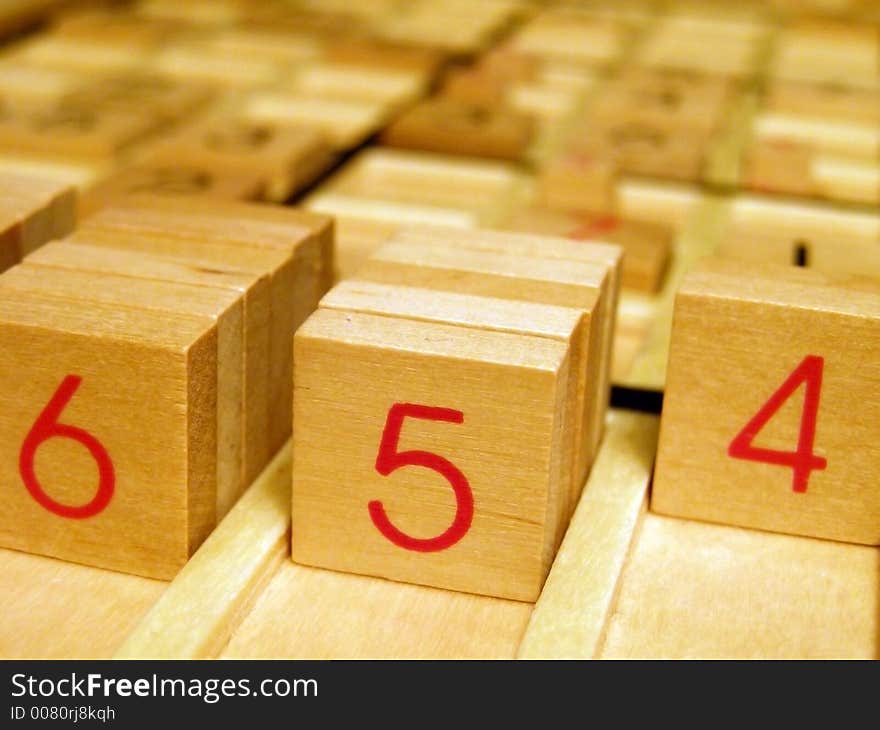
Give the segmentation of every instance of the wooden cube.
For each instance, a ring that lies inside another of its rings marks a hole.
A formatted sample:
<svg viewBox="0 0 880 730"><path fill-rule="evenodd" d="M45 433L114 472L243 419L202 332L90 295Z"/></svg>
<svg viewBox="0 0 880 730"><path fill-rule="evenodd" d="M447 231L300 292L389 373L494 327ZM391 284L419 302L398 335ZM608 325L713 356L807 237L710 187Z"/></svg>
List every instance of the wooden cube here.
<svg viewBox="0 0 880 730"><path fill-rule="evenodd" d="M217 335L214 323L206 318L122 309L95 303L85 306L36 294L4 290L0 295L0 477L5 507L0 516L0 542L3 546L150 577L169 579L181 568L215 524Z"/></svg>
<svg viewBox="0 0 880 730"><path fill-rule="evenodd" d="M556 536L555 507L560 488L562 417L568 384L568 354L565 344L548 339L320 308L296 334L294 415L297 425L293 449L292 558L299 563L532 602L538 596L552 560Z"/></svg>
<svg viewBox="0 0 880 730"><path fill-rule="evenodd" d="M49 108L18 114L14 114L0 121L0 149L20 155L50 156L54 159L107 159L142 139L156 128L159 120L131 111L99 111L91 108L59 103Z"/></svg>
<svg viewBox="0 0 880 730"><path fill-rule="evenodd" d="M709 135L697 133L694 129L669 129L657 124L624 119L613 121L595 119L574 135L571 144L572 151L593 158L605 159L615 164L619 170L630 173L686 181L696 181L700 179Z"/></svg>
<svg viewBox="0 0 880 730"><path fill-rule="evenodd" d="M219 289L237 294L242 300L242 352L243 398L240 421L241 465L241 486L246 488L258 475L270 458L268 433L269 413L269 375L271 312L271 274L267 271L259 271L260 257L245 249L216 247L194 250L192 246L180 245L176 248L152 246L150 239L136 236L105 236L109 244L130 249L85 244L90 235L85 231L69 240L49 243L30 255L25 262L61 270L125 276L150 282L166 282ZM266 261L264 265L270 268L274 261ZM102 238L101 233L95 233L96 240ZM224 500L218 492L218 504Z"/></svg>
<svg viewBox="0 0 880 730"><path fill-rule="evenodd" d="M103 179L85 192L80 201L79 216L85 218L106 207L120 204L128 196L142 194L188 199L201 196L221 200L255 200L262 195L264 180L260 173L226 165L221 162L191 161L170 149L158 149L150 161L122 167L116 172Z"/></svg>
<svg viewBox="0 0 880 730"><path fill-rule="evenodd" d="M48 241L66 235L74 228L76 217L76 196L73 188L59 183L41 179L3 174L0 178L0 272L15 264L23 257Z"/></svg>
<svg viewBox="0 0 880 730"><path fill-rule="evenodd" d="M174 200L143 196L126 201L126 207L107 209L91 218L77 233L87 244L142 250L178 258L215 256L223 264L231 261L253 273L269 273L272 302L269 371L269 451L274 454L290 436L290 424L292 364L291 359L293 333L314 309L326 285L328 258L332 258L332 225L328 218L312 213L266 205L255 205Z"/></svg>
<svg viewBox="0 0 880 730"><path fill-rule="evenodd" d="M581 436L589 417L585 377L589 359L597 355L589 351L591 320L589 314L577 309L425 289L381 284L356 279L340 283L321 301L321 307L409 319L548 338L564 343L570 352L569 386L565 404L563 454L557 535L557 547L580 496L584 480L576 472Z"/></svg>
<svg viewBox="0 0 880 730"><path fill-rule="evenodd" d="M111 274L41 266L27 261L0 276L0 289L36 293L76 302L80 306L87 307L94 301L120 308L189 315L213 320L217 331L216 376L217 404L217 458L216 514L218 519L225 515L248 485L243 479L242 424L246 365L242 299L239 292L226 289L137 278Z"/></svg>
<svg viewBox="0 0 880 730"><path fill-rule="evenodd" d="M605 256L619 257L619 249L609 246L592 256L565 250L578 244L562 241L554 250L554 239L487 232L460 232L426 228L402 231L375 253L358 272L358 277L371 281L515 300L579 309L590 315L589 346L586 367L578 372L585 394L583 427L577 440L575 479L583 483L594 458L602 433L610 383L609 374L614 315L610 306L617 283L616 272ZM545 256L539 253L544 247L549 253Z"/></svg>
<svg viewBox="0 0 880 730"><path fill-rule="evenodd" d="M880 454L876 437L880 414L880 359L877 345L880 328L880 289L874 280L836 279L808 270L708 260L684 279L676 301L668 374L651 508L664 514L822 538L875 545L880 543L880 498L876 497L875 474Z"/></svg>
<svg viewBox="0 0 880 730"><path fill-rule="evenodd" d="M260 179L260 197L281 203L310 182L330 165L332 158L330 147L318 131L303 127L286 127L275 124L252 122L218 114L188 125L153 145L144 158L149 161L167 161L175 159L209 170L241 171L241 179L251 179L256 176ZM251 196L237 194L238 199Z"/></svg>
<svg viewBox="0 0 880 730"><path fill-rule="evenodd" d="M526 153L534 132L534 124L530 117L508 109L499 109L471 104L450 98L438 98L423 102L404 114L384 131L381 138L383 143L389 146L479 157L516 160L522 158Z"/></svg>

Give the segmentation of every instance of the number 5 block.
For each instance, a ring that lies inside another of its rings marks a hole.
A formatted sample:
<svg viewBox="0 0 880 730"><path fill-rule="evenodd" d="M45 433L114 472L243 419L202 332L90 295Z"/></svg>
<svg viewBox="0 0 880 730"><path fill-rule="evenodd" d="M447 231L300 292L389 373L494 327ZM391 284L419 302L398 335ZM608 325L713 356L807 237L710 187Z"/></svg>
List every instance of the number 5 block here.
<svg viewBox="0 0 880 730"><path fill-rule="evenodd" d="M873 545L880 544L880 492L876 487L880 466L880 286L871 281L834 279L814 271L709 260L686 277L677 296L659 448L651 505L656 512L767 530Z"/></svg>
<svg viewBox="0 0 880 730"><path fill-rule="evenodd" d="M339 310L319 309L295 335L292 557L298 563L531 602L537 598L553 558L563 484L564 404L569 382L569 353L567 343L544 338Z"/></svg>

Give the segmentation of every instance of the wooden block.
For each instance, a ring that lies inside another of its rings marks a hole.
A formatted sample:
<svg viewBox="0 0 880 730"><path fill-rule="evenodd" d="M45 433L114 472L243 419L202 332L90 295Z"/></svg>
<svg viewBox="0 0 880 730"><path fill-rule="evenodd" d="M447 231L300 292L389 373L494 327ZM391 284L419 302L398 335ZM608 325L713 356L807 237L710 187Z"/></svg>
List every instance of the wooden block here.
<svg viewBox="0 0 880 730"><path fill-rule="evenodd" d="M296 334L294 415L297 425L293 456L292 555L295 562L531 602L537 598L553 557L560 483L562 418L569 364L565 344L546 339L349 312L320 309ZM422 470L403 470L405 464L429 466L443 478L427 481ZM411 461L394 456L410 446L429 449Z"/></svg>
<svg viewBox="0 0 880 730"><path fill-rule="evenodd" d="M538 178L538 198L542 204L549 208L566 211L584 211L607 212L615 209L615 190L618 174L617 166L610 160L604 157L581 152L572 152L553 161L541 169Z"/></svg>
<svg viewBox="0 0 880 730"><path fill-rule="evenodd" d="M109 76L73 90L62 98L61 105L82 109L127 113L134 110L163 122L175 121L193 114L212 100L215 94L211 87L192 83L182 84L161 76L139 72Z"/></svg>
<svg viewBox="0 0 880 730"><path fill-rule="evenodd" d="M265 91L254 91L244 101L240 112L243 118L259 123L313 127L324 134L336 150L351 148L360 144L385 125L389 110L382 101L364 100L315 98L308 95L291 92Z"/></svg>
<svg viewBox="0 0 880 730"><path fill-rule="evenodd" d="M300 189L310 183L331 164L333 157L330 147L317 130L301 127L286 127L275 124L251 122L224 115L216 115L185 126L173 134L164 137L147 152L146 159L179 160L209 170L241 171L242 179L260 178L261 197L276 202L283 202Z"/></svg>
<svg viewBox="0 0 880 730"><path fill-rule="evenodd" d="M812 84L777 82L769 85L764 98L764 106L768 111L819 119L836 120L880 125L880 91L863 89L831 84Z"/></svg>
<svg viewBox="0 0 880 730"><path fill-rule="evenodd" d="M805 267L831 274L880 277L880 237L868 231L854 230L852 226L838 227L804 225L799 228L795 225L771 225L754 221L735 221L716 249L715 254L720 257L752 262ZM779 215L786 214L783 208Z"/></svg>
<svg viewBox="0 0 880 730"><path fill-rule="evenodd" d="M189 160L175 149L162 148L156 150L150 161L123 167L87 190L82 196L80 204L80 217L85 218L106 207L122 204L128 196L142 194L188 199L192 197L206 197L218 200L245 200L258 198L262 195L264 178L259 172L226 165L219 161Z"/></svg>
<svg viewBox="0 0 880 730"><path fill-rule="evenodd" d="M763 267L709 259L684 279L676 304L657 465L651 507L660 513L775 531L874 545L880 543L880 502L874 498L872 473L878 459L874 435L879 416L876 393L880 379L875 342L880 313L877 283L869 280L834 279L816 272L784 267Z"/></svg>
<svg viewBox="0 0 880 730"><path fill-rule="evenodd" d="M550 262L540 276L547 274L552 282L558 275L557 265L580 277L578 283L597 287L600 293L594 320L601 325L595 330L599 340L598 375L595 381L590 375L587 382L593 382L597 390L597 402L594 450L603 431L611 384L610 376L620 287L622 251L619 246L598 243L584 244L553 237L505 233L480 229L469 231L465 234L457 230L446 228L422 226L404 229L397 237L398 242L458 249L484 254L497 254L543 260ZM520 275L534 270L525 261L501 260L490 257L479 262L480 268L489 263L490 270L497 273ZM517 285L515 297L562 306L570 306L571 299L557 300L554 293L548 302L534 298L526 287ZM485 283L480 284L478 290L470 293L504 297L505 286L503 278L497 281L497 289L484 292ZM476 264L480 259L472 259ZM457 285L451 289L458 291Z"/></svg>
<svg viewBox="0 0 880 730"><path fill-rule="evenodd" d="M880 204L880 167L875 160L858 160L816 152L807 145L781 140L760 140L749 149L747 154L745 179L748 185L755 190L871 204Z"/></svg>
<svg viewBox="0 0 880 730"><path fill-rule="evenodd" d="M375 148L364 152L322 186L318 192L307 200L308 207L335 215L346 215L398 224L432 222L440 224L474 227L481 224L490 225L520 199L528 179L511 164L496 160L485 160L381 148Z"/></svg>
<svg viewBox="0 0 880 730"><path fill-rule="evenodd" d="M383 132L381 138L382 143L389 146L479 157L518 160L525 154L533 136L534 126L531 118L508 109L496 109L464 103L456 99L438 98L423 102L402 115Z"/></svg>
<svg viewBox="0 0 880 730"><path fill-rule="evenodd" d="M418 71L353 66L348 64L333 64L326 61L310 65L299 70L285 87L295 92L311 97L332 99L377 101L387 105L389 109L399 109L423 96L427 90L428 77L423 73Z"/></svg>
<svg viewBox="0 0 880 730"><path fill-rule="evenodd" d="M623 251L621 284L624 288L653 293L661 288L673 251L671 228L655 223L622 219L612 215L570 213L534 207L518 209L501 227L507 230L545 235L566 237L577 241L610 243L620 246Z"/></svg>
<svg viewBox="0 0 880 730"><path fill-rule="evenodd" d="M547 338L564 343L570 354L571 365L563 421L564 431L557 539L558 546L584 483L575 472L577 465L576 460L584 430L590 426L585 373L588 369L590 339L591 317L581 310L408 287L378 284L367 281L354 280L339 284L320 302L323 308L372 314Z"/></svg>
<svg viewBox="0 0 880 730"><path fill-rule="evenodd" d="M0 177L0 264L0 272L15 264L32 251L51 239L63 236L70 232L75 225L76 205L76 195L73 188L53 181L20 176L4 175Z"/></svg>
<svg viewBox="0 0 880 730"><path fill-rule="evenodd" d="M270 205L246 202L218 202L207 199L178 200L146 195L138 195L127 198L124 208L137 208L141 217L140 225L156 225L158 220L154 214L148 219L146 210L167 215L186 215L186 225L200 236L205 225L211 226L211 219L224 221L224 228L239 237L249 232L252 238L258 238L262 247L288 248L303 265L309 285L313 287L315 304L332 285L334 264L334 220L328 216L297 207ZM312 274L318 275L316 282Z"/></svg>
<svg viewBox="0 0 880 730"><path fill-rule="evenodd" d="M4 384L0 447L0 466L6 506L0 519L0 540L7 547L150 577L171 578L205 538L216 520L216 328L211 320L92 304L89 308L35 294L4 290L0 298L0 383Z"/></svg>
<svg viewBox="0 0 880 730"><path fill-rule="evenodd" d="M204 251L185 245L174 247L166 242L163 247L145 237L93 234L96 245L89 245L90 233L85 230L70 239L47 244L29 256L26 263L68 271L83 271L141 279L152 284L169 282L188 286L222 290L241 297L243 309L242 377L243 383L239 441L242 447L240 485L243 490L255 479L269 459L268 422L268 396L271 314L270 273L257 271L261 256L249 257L250 251L237 249L230 251L220 246Z"/></svg>
<svg viewBox="0 0 880 730"><path fill-rule="evenodd" d="M218 520L225 515L246 487L242 479L243 458L242 437L242 422L244 398L245 351L242 297L236 291L153 280L148 280L88 271L66 270L26 262L11 269L0 278L0 287L16 291L31 292L78 302L87 307L92 301L123 308L203 317L214 321L217 335L216 374L217 410L216 414L217 442L216 515Z"/></svg>
<svg viewBox="0 0 880 730"><path fill-rule="evenodd" d="M322 294L327 249L332 250L332 225L326 217L300 211L269 206L234 206L226 204L219 208L211 201L202 201L201 206L185 201L144 196L132 199L124 207L108 209L91 218L82 230L88 244L100 242L94 233L102 232L101 245L119 246L114 242L120 234L133 234L146 240L137 244L142 250L186 252L199 258L207 250L213 248L220 259L243 265L250 259L257 268L254 273L271 273L272 308L269 371L269 447L271 454L282 446L290 435L290 422L292 365L291 358L293 333L313 310ZM127 239L124 248L133 245ZM238 256L242 262L227 257Z"/></svg>
<svg viewBox="0 0 880 730"><path fill-rule="evenodd" d="M670 130L658 125L634 121L606 121L595 119L591 125L575 133L569 144L572 151L594 157L603 158L615 164L621 171L676 180L697 181L701 175L707 139L698 135L692 130Z"/></svg>
<svg viewBox="0 0 880 730"><path fill-rule="evenodd" d="M0 121L0 150L20 155L27 154L66 159L86 159L111 157L145 137L157 127L157 120L147 115L143 115L131 110L124 112L109 111L105 112L60 103L52 108L11 116Z"/></svg>
<svg viewBox="0 0 880 730"><path fill-rule="evenodd" d="M511 299L572 308L588 313L591 323L588 352L600 354L587 357L587 368L577 374L585 392L583 426L579 431L575 476L577 483L582 485L594 457L601 435L601 426L607 396L602 394L608 380L603 380L605 357L611 352L603 348L608 267L595 262L557 261L513 253L486 252L458 247L447 247L442 239L426 244L400 234L376 252L358 272L358 278L388 284L396 284L482 296Z"/></svg>
<svg viewBox="0 0 880 730"><path fill-rule="evenodd" d="M434 49L413 47L384 43L358 38L348 38L341 41L330 42L324 50L323 58L330 63L358 67L369 67L381 69L422 72L428 76L434 76L443 62L443 54Z"/></svg>

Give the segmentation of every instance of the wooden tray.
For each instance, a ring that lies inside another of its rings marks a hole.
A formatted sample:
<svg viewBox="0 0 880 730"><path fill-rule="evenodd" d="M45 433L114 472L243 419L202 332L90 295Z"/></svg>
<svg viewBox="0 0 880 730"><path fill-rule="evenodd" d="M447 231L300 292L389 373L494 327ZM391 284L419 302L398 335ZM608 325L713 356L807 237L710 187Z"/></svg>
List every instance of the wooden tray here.
<svg viewBox="0 0 880 730"><path fill-rule="evenodd" d="M288 449L284 449L173 582L169 584L2 550L4 620L0 626L0 654L6 657L252 657L287 658L806 657L875 657L880 655L880 550L668 518L647 512L647 498L659 422L654 416L613 410L601 452L539 601L533 605L297 566L288 559L290 466Z"/></svg>

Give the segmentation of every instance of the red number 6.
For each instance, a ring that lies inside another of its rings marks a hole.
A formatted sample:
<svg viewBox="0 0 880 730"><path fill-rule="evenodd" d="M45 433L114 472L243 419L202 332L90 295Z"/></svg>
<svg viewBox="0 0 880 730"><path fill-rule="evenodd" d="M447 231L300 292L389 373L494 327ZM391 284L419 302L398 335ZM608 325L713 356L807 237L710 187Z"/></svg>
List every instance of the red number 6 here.
<svg viewBox="0 0 880 730"><path fill-rule="evenodd" d="M389 409L375 465L378 473L386 477L397 469L407 466L422 466L438 472L450 483L456 497L456 512L452 523L446 531L434 538L414 538L401 531L390 522L381 502L377 500L369 502L368 508L372 521L383 536L396 545L405 549L422 552L435 552L449 548L463 538L472 524L474 505L472 492L466 476L451 462L435 453L417 450L398 452L397 448L404 419L408 417L426 420L441 421L460 424L464 419L462 412L451 409L404 403L397 403Z"/></svg>
<svg viewBox="0 0 880 730"><path fill-rule="evenodd" d="M33 498L47 510L63 517L78 519L90 517L99 513L106 507L113 495L115 484L115 476L112 462L103 445L93 436L80 428L59 423L58 419L78 388L82 380L80 376L68 375L64 379L47 405L32 426L22 445L19 462L20 472L25 485ZM80 506L68 506L55 501L44 491L37 478L34 467L35 452L42 443L54 437L68 438L77 441L87 448L99 467L99 486L93 500Z"/></svg>

